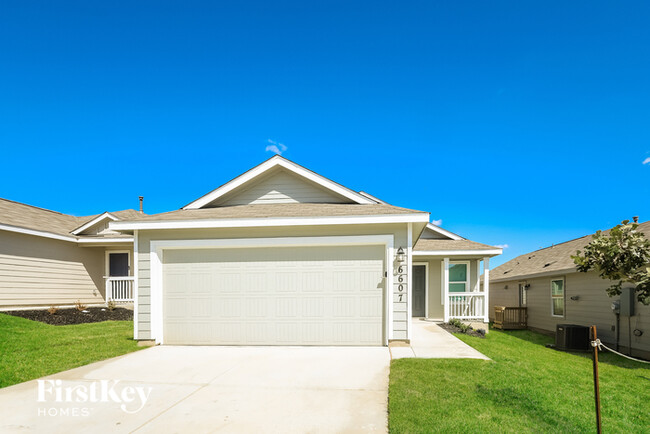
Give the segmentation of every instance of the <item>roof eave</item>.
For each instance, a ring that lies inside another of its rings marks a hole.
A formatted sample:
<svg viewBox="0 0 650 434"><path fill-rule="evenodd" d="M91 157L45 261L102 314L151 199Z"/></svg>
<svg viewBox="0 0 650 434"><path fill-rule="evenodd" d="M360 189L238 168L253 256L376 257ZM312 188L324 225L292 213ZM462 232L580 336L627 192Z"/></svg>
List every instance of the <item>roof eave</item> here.
<svg viewBox="0 0 650 434"><path fill-rule="evenodd" d="M502 254L502 249L483 249L479 250L467 249L460 249L458 250L439 250L425 251L415 250L411 253L415 256L468 256L472 255L476 256L493 257Z"/></svg>
<svg viewBox="0 0 650 434"><path fill-rule="evenodd" d="M239 219L198 219L190 220L186 219L174 220L142 221L117 221L109 223L109 229L118 231L127 230L185 229L229 228L240 227L259 227L298 226L357 224L414 223L427 224L429 213L411 213L409 214L393 214L365 216L328 216L306 217L266 217Z"/></svg>
<svg viewBox="0 0 650 434"><path fill-rule="evenodd" d="M561 269L545 271L543 272L526 274L522 275L515 275L508 277L502 277L496 278L490 277L490 282L502 282L514 280L523 280L554 275L557 274L563 274L579 272L576 267L570 267Z"/></svg>

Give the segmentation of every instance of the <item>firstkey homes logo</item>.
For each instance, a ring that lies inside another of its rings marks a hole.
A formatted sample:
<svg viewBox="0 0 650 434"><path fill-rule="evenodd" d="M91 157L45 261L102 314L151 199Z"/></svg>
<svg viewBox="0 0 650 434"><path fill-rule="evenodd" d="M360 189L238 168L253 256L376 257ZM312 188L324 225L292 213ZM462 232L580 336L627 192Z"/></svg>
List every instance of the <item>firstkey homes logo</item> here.
<svg viewBox="0 0 650 434"><path fill-rule="evenodd" d="M145 405L152 391L152 387L122 385L119 380L101 380L76 384L67 384L60 380L37 380L38 385L37 394L37 402L44 404L38 408L38 416L72 416L77 417L90 416L94 404L117 404L123 412L131 414L139 412Z"/></svg>

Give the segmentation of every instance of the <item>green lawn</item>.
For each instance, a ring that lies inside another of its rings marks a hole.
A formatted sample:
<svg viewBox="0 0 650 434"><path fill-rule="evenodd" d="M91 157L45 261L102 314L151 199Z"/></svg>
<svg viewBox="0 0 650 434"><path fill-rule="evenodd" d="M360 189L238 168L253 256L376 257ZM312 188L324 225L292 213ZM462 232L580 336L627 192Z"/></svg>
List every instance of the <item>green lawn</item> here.
<svg viewBox="0 0 650 434"><path fill-rule="evenodd" d="M94 362L135 351L141 349L133 339L133 321L111 321L87 324L60 326L54 326L0 313L0 387L4 387Z"/></svg>
<svg viewBox="0 0 650 434"><path fill-rule="evenodd" d="M472 433L482 432L595 432L592 363L590 355L565 353L543 347L553 339L537 333L526 331L501 332L492 330L485 339L456 335L462 340L491 358L494 361L438 359L402 359L391 362L389 394L389 427L393 433L438 432ZM603 432L650 432L650 366L626 360L612 354L600 353L600 372Z"/></svg>

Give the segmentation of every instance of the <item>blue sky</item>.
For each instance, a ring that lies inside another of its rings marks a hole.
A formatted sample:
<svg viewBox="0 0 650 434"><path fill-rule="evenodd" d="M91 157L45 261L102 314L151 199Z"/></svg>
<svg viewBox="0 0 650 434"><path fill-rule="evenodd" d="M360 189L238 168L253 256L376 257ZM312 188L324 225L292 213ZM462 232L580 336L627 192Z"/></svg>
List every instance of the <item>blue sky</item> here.
<svg viewBox="0 0 650 434"><path fill-rule="evenodd" d="M144 195L146 213L174 210L271 156L269 140L287 145L282 155L354 189L366 191L393 204L428 211L448 229L479 242L508 245L496 265L522 253L609 227L634 215L650 220L650 163L650 109L650 5L646 2L386 2L164 2L45 2L3 1L0 5L0 197L79 215L137 207L137 195Z"/></svg>

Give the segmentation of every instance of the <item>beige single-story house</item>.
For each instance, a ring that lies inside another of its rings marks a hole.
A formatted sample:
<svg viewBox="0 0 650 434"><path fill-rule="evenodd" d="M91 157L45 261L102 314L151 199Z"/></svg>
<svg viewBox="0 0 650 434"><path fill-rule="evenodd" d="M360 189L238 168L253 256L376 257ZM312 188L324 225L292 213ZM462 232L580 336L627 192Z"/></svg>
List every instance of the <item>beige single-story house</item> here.
<svg viewBox="0 0 650 434"><path fill-rule="evenodd" d="M596 325L599 338L608 345L615 346L618 332L619 348L629 353L630 341L633 354L650 359L650 308L635 300L634 305L635 315L627 317L620 316L618 321L612 305L619 297L610 298L605 290L613 283L600 278L596 272L592 271L586 273L578 272L571 256L582 250L591 240L592 235L588 235L580 238L521 255L489 271L490 293L490 318L494 321L494 306L526 307L528 328L548 333L555 333L557 324L574 324L586 326ZM650 238L650 221L639 224L638 230Z"/></svg>
<svg viewBox="0 0 650 434"><path fill-rule="evenodd" d="M15 238L1 253L9 278L0 282L2 305L50 304L78 298L90 302L109 298L134 301L134 338L154 341L161 344L283 345L387 345L390 340L410 340L412 316L446 321L450 318L488 322L489 281L480 286L481 263L489 271L489 258L500 254L502 249L473 242L430 223L430 213L392 206L366 193L354 191L277 155L178 210L149 216L136 211L109 213L82 219L39 209L40 221L46 228L49 217L61 222L54 238L44 236L53 230L36 229L38 222L22 223L19 211L11 223L0 225L1 240ZM21 250L23 242L40 243L42 238L56 244L41 258L36 247L30 252ZM66 278L49 284L53 277L39 269L38 263L58 264ZM127 276L114 276L118 260L110 255L124 249L129 267ZM31 285L13 285L29 267L33 274ZM0 207L0 224L6 219ZM31 207L13 203L9 207ZM75 293L66 282L74 283Z"/></svg>
<svg viewBox="0 0 650 434"><path fill-rule="evenodd" d="M83 217L76 217L0 198L0 309L6 310L11 309L50 306L71 306L78 301L84 304L94 304L103 303L110 298L132 299L132 294L128 294L123 279L133 279L133 236L120 234L107 228L108 222L135 218L144 215L134 209ZM120 287L125 287L122 294L117 293ZM115 294L110 293L115 286Z"/></svg>

